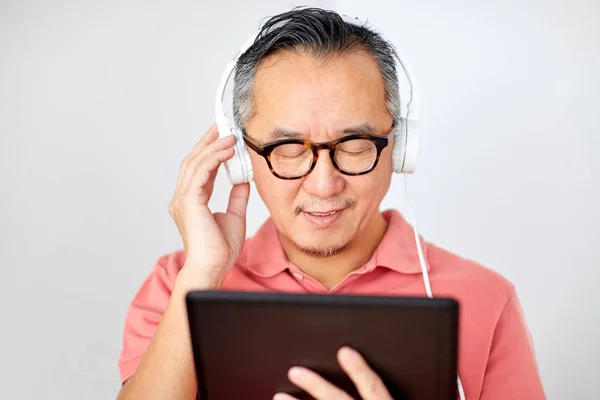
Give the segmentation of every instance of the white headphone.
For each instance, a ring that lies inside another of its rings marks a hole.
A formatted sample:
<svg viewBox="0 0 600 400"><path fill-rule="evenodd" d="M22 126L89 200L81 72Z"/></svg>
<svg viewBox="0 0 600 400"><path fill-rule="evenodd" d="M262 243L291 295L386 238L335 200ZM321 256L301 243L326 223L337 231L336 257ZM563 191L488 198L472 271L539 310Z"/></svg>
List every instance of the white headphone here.
<svg viewBox="0 0 600 400"><path fill-rule="evenodd" d="M215 117L220 137L225 137L231 134L236 135L235 154L225 165L229 178L233 185L252 181L254 176L250 157L242 136L242 132L234 123L230 123L224 112L223 101L226 86L235 68L238 59L243 54L253 45L258 33L250 38L240 49L234 58L227 65L221 79L217 90L215 102ZM419 107L420 103L418 91L415 79L409 69L398 55L396 62L396 72L401 67L407 78L410 88L410 100L407 104L406 116L401 118L393 132L394 138L392 153L393 168L396 173L411 173L415 170L417 158L419 133L418 124ZM358 19L342 15L344 22L358 26L365 25ZM398 81L400 95L400 78Z"/></svg>

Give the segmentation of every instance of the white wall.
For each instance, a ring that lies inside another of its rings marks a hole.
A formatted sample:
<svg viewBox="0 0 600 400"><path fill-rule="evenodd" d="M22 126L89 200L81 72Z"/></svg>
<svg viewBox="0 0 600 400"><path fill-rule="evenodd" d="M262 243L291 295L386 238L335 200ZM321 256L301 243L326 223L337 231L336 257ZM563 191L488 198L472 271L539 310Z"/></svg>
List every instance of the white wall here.
<svg viewBox="0 0 600 400"><path fill-rule="evenodd" d="M0 334L0 398L103 399L114 397L119 385L117 362L126 307L157 257L180 246L179 236L166 210L175 183L179 162L213 120L212 99L222 67L264 16L290 8L289 1L168 2L66 1L50 3L14 0L0 2L0 251L3 263L0 297L4 309ZM312 1L372 20L410 59L421 88L423 139L419 170L410 183L420 229L428 239L500 271L516 284L532 331L549 399L593 399L600 393L597 376L600 369L600 299L592 293L600 282L595 268L600 262L595 246L600 238L600 192L595 178L600 170L600 122L596 109L600 104L600 7L597 2L571 1L569 5L508 1L481 2L385 1ZM266 210L253 192L248 232L252 234L267 216ZM219 176L212 205L223 210L229 188L224 175ZM405 208L399 176L383 206Z"/></svg>

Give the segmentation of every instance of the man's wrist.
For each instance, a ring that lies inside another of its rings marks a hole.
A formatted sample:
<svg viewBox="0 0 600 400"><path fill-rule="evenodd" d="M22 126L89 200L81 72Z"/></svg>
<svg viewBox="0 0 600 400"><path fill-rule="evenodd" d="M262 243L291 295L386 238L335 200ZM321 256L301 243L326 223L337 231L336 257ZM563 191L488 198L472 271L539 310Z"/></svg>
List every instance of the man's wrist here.
<svg viewBox="0 0 600 400"><path fill-rule="evenodd" d="M205 268L201 269L184 265L178 274L174 285L173 292L177 291L186 293L193 290L217 290L221 287L223 279L220 273L220 270L215 268Z"/></svg>

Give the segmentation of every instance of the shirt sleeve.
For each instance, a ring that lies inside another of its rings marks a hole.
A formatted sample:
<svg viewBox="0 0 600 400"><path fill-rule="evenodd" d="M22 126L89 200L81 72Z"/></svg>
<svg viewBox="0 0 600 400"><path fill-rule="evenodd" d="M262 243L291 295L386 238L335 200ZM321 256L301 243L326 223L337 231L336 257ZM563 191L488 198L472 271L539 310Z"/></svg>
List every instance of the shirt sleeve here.
<svg viewBox="0 0 600 400"><path fill-rule="evenodd" d="M119 358L119 366L121 378L123 383L133 375L137 369L150 344L168 304L176 275L180 268L178 264L176 255L171 255L160 258L130 304L125 321L122 352Z"/></svg>
<svg viewBox="0 0 600 400"><path fill-rule="evenodd" d="M483 382L482 392L480 398L482 400L509 399L527 399L532 400L545 399L545 396L538 369L531 337L517 296L513 288L513 292L500 316L496 326Z"/></svg>

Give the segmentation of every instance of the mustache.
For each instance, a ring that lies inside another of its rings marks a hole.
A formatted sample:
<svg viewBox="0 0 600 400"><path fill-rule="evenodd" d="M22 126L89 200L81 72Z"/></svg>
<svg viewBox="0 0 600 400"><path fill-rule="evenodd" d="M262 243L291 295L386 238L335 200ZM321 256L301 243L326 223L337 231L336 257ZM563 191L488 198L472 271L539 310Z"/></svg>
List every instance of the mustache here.
<svg viewBox="0 0 600 400"><path fill-rule="evenodd" d="M302 211L313 209L343 209L345 208L352 209L356 207L356 201L346 198L332 198L331 201L324 203L320 200L314 200L303 203L295 207L294 212L295 216L299 215ZM326 207L322 206L326 204Z"/></svg>

